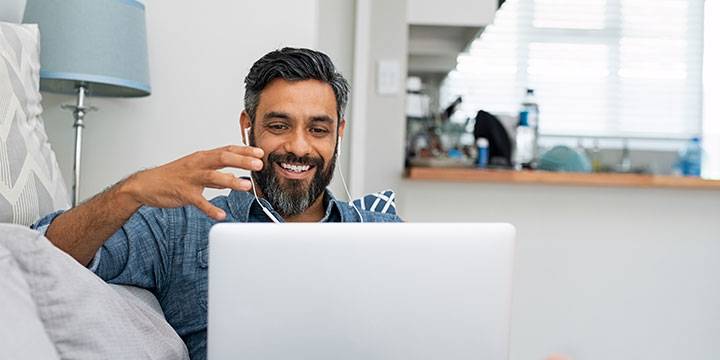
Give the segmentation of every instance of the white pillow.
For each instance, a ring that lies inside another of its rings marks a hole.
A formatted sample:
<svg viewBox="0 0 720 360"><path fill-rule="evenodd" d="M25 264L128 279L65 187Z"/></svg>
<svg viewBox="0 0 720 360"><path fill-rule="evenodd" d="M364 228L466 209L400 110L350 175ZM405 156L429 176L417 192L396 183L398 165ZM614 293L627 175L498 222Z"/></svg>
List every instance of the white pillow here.
<svg viewBox="0 0 720 360"><path fill-rule="evenodd" d="M30 225L42 216L59 209L69 208L68 190L63 180L53 151L49 143L41 117L42 109L39 88L39 33L37 25L22 25L0 22L0 221L26 225Z"/></svg>
<svg viewBox="0 0 720 360"><path fill-rule="evenodd" d="M0 224L0 246L8 250L22 273L45 329L61 358L68 359L188 359L187 350L182 340L167 322L162 314L155 309L136 291L129 291L111 287L68 255L55 247L42 234L22 226L9 224ZM0 292L6 291L0 287Z"/></svg>

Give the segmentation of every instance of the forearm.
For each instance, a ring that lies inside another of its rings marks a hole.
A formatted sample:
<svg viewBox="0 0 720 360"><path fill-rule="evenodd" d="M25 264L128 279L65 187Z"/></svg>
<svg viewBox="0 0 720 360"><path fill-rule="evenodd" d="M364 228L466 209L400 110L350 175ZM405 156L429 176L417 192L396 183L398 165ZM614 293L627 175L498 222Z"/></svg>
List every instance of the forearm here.
<svg viewBox="0 0 720 360"><path fill-rule="evenodd" d="M142 205L160 208L174 208L193 204L215 220L223 220L226 214L203 197L202 192L207 187L219 189L227 188L239 191L248 191L252 188L250 181L238 178L231 174L219 172L221 168L232 167L259 172L263 168L261 148L228 146L208 151L200 151L159 167L138 172L82 204L60 215L52 221L46 232L46 237L56 246L69 254L82 264L87 265L104 242L122 227Z"/></svg>
<svg viewBox="0 0 720 360"><path fill-rule="evenodd" d="M47 229L46 236L53 244L70 255L83 265L88 265L97 251L107 239L115 233L140 208L141 203L134 199L131 191L133 176L113 186L89 200L57 217Z"/></svg>

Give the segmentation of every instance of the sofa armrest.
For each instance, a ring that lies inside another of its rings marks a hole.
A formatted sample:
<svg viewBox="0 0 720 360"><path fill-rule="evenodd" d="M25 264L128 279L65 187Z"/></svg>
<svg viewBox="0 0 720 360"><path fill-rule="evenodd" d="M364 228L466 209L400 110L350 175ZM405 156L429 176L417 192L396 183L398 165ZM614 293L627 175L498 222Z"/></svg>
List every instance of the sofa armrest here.
<svg viewBox="0 0 720 360"><path fill-rule="evenodd" d="M57 352L49 337L39 316L35 302L32 298L31 291L11 253L0 244L0 295L0 345L0 358L5 359L59 359Z"/></svg>

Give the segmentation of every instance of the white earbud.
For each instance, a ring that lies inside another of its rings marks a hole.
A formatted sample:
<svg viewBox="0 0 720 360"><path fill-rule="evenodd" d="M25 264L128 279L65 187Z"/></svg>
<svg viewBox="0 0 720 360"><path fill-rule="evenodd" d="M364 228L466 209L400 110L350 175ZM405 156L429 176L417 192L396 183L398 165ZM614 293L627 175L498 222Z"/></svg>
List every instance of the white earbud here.
<svg viewBox="0 0 720 360"><path fill-rule="evenodd" d="M257 202L260 206L265 214L275 223L280 223L280 221L262 204L257 195L257 194L253 178L251 173L250 177L253 193L255 198ZM252 127L247 127L243 129L244 137L243 141L243 145L250 146L249 133Z"/></svg>
<svg viewBox="0 0 720 360"><path fill-rule="evenodd" d="M244 137L242 140L243 140L243 145L248 146L250 146L249 139L249 132L251 128L249 127L247 127L243 129Z"/></svg>
<svg viewBox="0 0 720 360"><path fill-rule="evenodd" d="M345 191L348 198L348 202L351 207L355 210L359 217L361 223L365 223L363 218L362 215L353 202L353 199L348 189L348 187L345 181L341 166L341 160L340 160L342 145L342 137L338 137L338 141L337 160L336 158L338 172L340 173L341 180Z"/></svg>

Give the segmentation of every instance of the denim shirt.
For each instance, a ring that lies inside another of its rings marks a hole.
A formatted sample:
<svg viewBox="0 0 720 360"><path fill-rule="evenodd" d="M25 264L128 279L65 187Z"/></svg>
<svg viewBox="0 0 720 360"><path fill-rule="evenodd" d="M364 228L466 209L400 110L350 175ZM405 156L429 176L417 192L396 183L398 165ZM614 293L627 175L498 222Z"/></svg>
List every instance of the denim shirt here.
<svg viewBox="0 0 720 360"><path fill-rule="evenodd" d="M140 209L114 234L104 243L89 266L91 270L108 283L136 286L150 290L157 298L169 323L184 341L193 360L206 359L206 347L208 272L208 237L210 228L217 222L193 206L165 209L144 206ZM272 222L262 210L251 193L233 191L227 196L218 196L210 201L213 205L225 211L227 216L224 222ZM359 222L358 213L348 203L336 200L327 189L324 198L325 217L320 222ZM397 222L402 221L397 215L368 211L360 208L364 222ZM58 211L43 218L31 227L44 232L50 224L62 211ZM284 221L265 199L260 199L264 206L270 210L277 219Z"/></svg>

